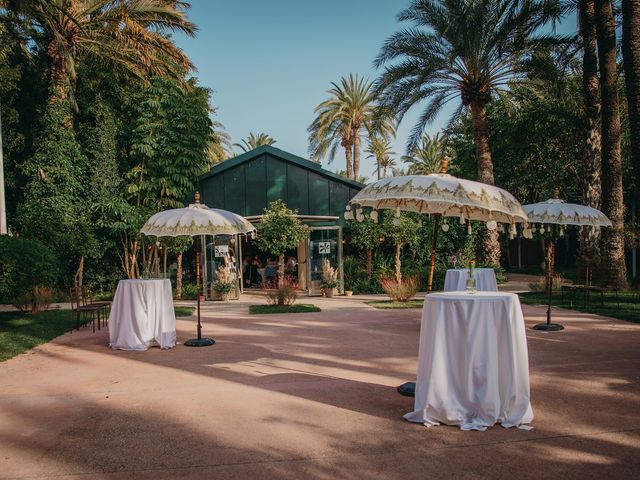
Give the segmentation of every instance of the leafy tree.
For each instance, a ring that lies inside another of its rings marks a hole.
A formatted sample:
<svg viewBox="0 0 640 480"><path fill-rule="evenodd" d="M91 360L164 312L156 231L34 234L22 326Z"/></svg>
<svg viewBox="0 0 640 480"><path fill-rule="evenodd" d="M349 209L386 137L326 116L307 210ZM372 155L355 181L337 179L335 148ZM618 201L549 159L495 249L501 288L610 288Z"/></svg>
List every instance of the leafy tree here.
<svg viewBox="0 0 640 480"><path fill-rule="evenodd" d="M395 212L391 210L384 210L383 225L385 237L393 242L395 249L395 279L398 284L402 283L401 262L401 255L403 247L407 244L413 247L417 244L419 238L418 233L421 226L421 221L418 214L407 212L399 212L399 215Z"/></svg>
<svg viewBox="0 0 640 480"><path fill-rule="evenodd" d="M78 273L82 270L85 256L95 256L97 244L91 232L88 204L83 196L82 173L82 166L86 164L86 159L81 150L73 131L64 125L63 119L70 115L70 106L67 100L48 104L41 122L34 153L24 164L23 172L27 180L24 202L18 208L18 223L22 234L29 238L36 239L55 247L61 258L68 262L67 269L78 260Z"/></svg>
<svg viewBox="0 0 640 480"><path fill-rule="evenodd" d="M277 255L279 260L278 283L280 285L284 276L284 271L285 267L284 258L286 251L296 248L300 242L309 237L309 229L307 225L302 224L300 220L296 217L297 210L290 210L282 200L277 200L270 203L268 207L264 210L264 214L259 225L256 241L258 248L273 255Z"/></svg>
<svg viewBox="0 0 640 480"><path fill-rule="evenodd" d="M245 153L264 145L272 145L276 143L276 140L272 138L272 137L265 133L255 134L251 131L246 139L241 140L241 143L235 143L232 145L241 149Z"/></svg>
<svg viewBox="0 0 640 480"><path fill-rule="evenodd" d="M365 130L370 137L375 136L383 137L396 134L391 118L387 114L386 110L380 108L377 102L377 96L372 84L357 75L350 74L348 78L343 77L339 85L332 81L332 88L328 91L330 97L318 105L314 111L317 115L308 129L309 135L309 149L312 157L318 159L328 154L330 162L334 159L337 149L342 146L345 150L346 170L348 178L354 179L359 176L361 136Z"/></svg>
<svg viewBox="0 0 640 480"><path fill-rule="evenodd" d="M381 103L395 112L400 122L409 109L423 102L427 102L408 140L409 150L419 142L425 128L449 101L458 98L462 102L454 114L454 119L464 107L471 111L478 181L494 185L493 163L490 152L486 108L494 93L504 92L508 84L520 80L520 60L541 42L534 34L547 18L550 12L548 2L513 0L414 0L398 16L398 20L412 22L414 26L396 33L387 39L375 62L376 67L386 67L376 84L381 94ZM499 264L500 250L496 234L485 236L479 252L485 262Z"/></svg>
<svg viewBox="0 0 640 480"><path fill-rule="evenodd" d="M366 272L367 280L370 282L372 278L373 256L373 251L379 247L384 237L385 231L382 225L372 220L369 215L365 215L363 222L353 221L348 222L351 233L351 242L356 248L365 252L366 256Z"/></svg>

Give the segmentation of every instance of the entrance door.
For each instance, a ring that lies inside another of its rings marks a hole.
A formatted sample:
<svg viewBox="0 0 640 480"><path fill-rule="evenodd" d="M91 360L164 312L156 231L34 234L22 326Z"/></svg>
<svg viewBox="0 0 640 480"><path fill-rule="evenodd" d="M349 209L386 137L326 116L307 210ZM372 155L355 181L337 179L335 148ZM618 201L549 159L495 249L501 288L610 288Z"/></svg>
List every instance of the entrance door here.
<svg viewBox="0 0 640 480"><path fill-rule="evenodd" d="M310 231L307 266L308 264L308 283L309 295L321 295L322 268L324 259L328 259L331 266L338 270L338 277L341 283L340 292L343 292L342 243L342 229L338 226L333 227L311 227Z"/></svg>

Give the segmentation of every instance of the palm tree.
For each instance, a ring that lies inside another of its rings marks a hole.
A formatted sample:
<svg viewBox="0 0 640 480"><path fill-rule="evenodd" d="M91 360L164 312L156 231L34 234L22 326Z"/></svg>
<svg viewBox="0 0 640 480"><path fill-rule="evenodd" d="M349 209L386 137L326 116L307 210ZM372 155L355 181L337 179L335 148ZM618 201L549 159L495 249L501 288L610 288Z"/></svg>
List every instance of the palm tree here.
<svg viewBox="0 0 640 480"><path fill-rule="evenodd" d="M334 159L339 147L345 148L346 171L349 178L355 178L359 176L361 136L365 130L371 136L375 135L384 136L391 135L394 129L392 121L378 105L376 94L372 88L373 84L356 75L350 74L348 78L343 77L339 85L332 81L332 88L328 91L330 97L318 105L314 111L317 115L308 129L309 135L310 153L313 158L321 158L328 154L330 162Z"/></svg>
<svg viewBox="0 0 640 480"><path fill-rule="evenodd" d="M261 146L268 145L272 145L276 143L276 140L269 135L264 133L255 134L251 131L246 139L241 140L241 143L234 143L233 146L240 148L244 153L248 152L257 148Z"/></svg>
<svg viewBox="0 0 640 480"><path fill-rule="evenodd" d="M193 36L197 27L187 19L185 10L188 4L179 0L148 0L142 1L106 0L0 0L0 21L13 25L13 30L19 32L46 51L49 58L51 91L49 100L73 100L78 62L85 56L92 56L102 62L146 80L153 75L182 79L185 71L194 68L189 59L172 41L169 34L177 31Z"/></svg>
<svg viewBox="0 0 640 480"><path fill-rule="evenodd" d="M409 6L398 15L398 20L412 22L414 26L395 33L386 40L375 62L375 67L386 67L377 82L382 104L392 109L400 122L411 107L427 102L408 140L408 151L417 144L427 124L433 121L444 105L455 98L461 101L452 118L457 117L465 107L471 112L478 181L494 185L493 165L490 151L486 109L492 94L504 92L508 84L520 80L520 60L536 46L538 40L548 40L548 37L534 37L534 31L548 18L549 10L545 1L507 0L412 0ZM480 254L484 262L498 264L500 259L500 249L496 232L483 236Z"/></svg>
<svg viewBox="0 0 640 480"><path fill-rule="evenodd" d="M395 159L391 157L387 157L382 160L380 165L382 169L382 176L387 178L389 169L391 170L391 176L399 176L407 174L401 169L395 168L397 167L397 163Z"/></svg>
<svg viewBox="0 0 640 480"><path fill-rule="evenodd" d="M365 153L368 153L367 158L374 158L376 161L376 171L377 179L381 180L381 168L383 164L387 165L387 169L390 165L390 161L395 163L392 157L395 153L391 149L390 141L388 137L382 137L376 135L369 137L368 148ZM386 167L385 169L385 177L386 175Z"/></svg>
<svg viewBox="0 0 640 480"><path fill-rule="evenodd" d="M632 162L634 170L635 182L635 211L631 211L633 220L637 219L640 206L640 0L622 0L623 29L622 36L622 48L628 109Z"/></svg>
<svg viewBox="0 0 640 480"><path fill-rule="evenodd" d="M583 52L582 67L582 85L584 105L583 118L584 139L583 162L584 167L583 186L583 195L585 204L597 209L601 209L601 139L599 122L600 110L598 69L598 61L596 51L596 33L594 0L579 0L578 5L579 28ZM598 242L599 229L593 228L582 228L581 247L588 249Z"/></svg>
<svg viewBox="0 0 640 480"><path fill-rule="evenodd" d="M602 210L612 222L612 227L605 230L602 235L605 259L605 263L616 271L620 285L626 285L626 272L624 242L624 210L622 180L621 149L620 138L621 131L617 85L616 40L616 24L611 0L595 0L595 11L598 55L600 74L601 113L602 183Z"/></svg>
<svg viewBox="0 0 640 480"><path fill-rule="evenodd" d="M426 175L432 173L436 173L440 172L442 159L445 155L445 143L438 132L433 137L426 134L423 135L420 145L416 145L410 150L409 154L402 157L403 162L408 164L407 172L411 175Z"/></svg>

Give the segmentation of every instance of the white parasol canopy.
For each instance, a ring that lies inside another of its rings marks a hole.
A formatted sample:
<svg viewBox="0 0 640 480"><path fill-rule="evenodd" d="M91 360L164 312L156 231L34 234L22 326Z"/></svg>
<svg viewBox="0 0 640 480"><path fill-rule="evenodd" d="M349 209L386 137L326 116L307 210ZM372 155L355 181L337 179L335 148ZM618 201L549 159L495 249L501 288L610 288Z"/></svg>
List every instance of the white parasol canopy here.
<svg viewBox="0 0 640 480"><path fill-rule="evenodd" d="M147 220L140 232L146 235L162 237L163 236L175 237L180 236L249 234L257 230L250 222L240 215L224 210L209 208L205 205L197 202L185 208L167 210L155 214Z"/></svg>
<svg viewBox="0 0 640 480"><path fill-rule="evenodd" d="M195 203L185 208L172 209L157 213L150 217L142 228L141 233L151 236L166 237L212 235L220 235L253 234L256 230L254 226L242 216L225 210L211 209L199 202L201 194L195 192ZM196 253L197 321L197 339L190 339L183 345L196 347L213 345L215 340L208 338L203 338L201 333L200 300L200 253L199 248Z"/></svg>
<svg viewBox="0 0 640 480"><path fill-rule="evenodd" d="M512 194L500 188L474 181L458 178L445 173L437 174L400 176L382 179L362 189L350 202L356 209L356 219L361 208L366 207L376 210L381 209L398 209L404 211L462 217L467 220L493 221L511 224L528 222L528 218L521 205ZM352 218L348 206L345 218Z"/></svg>
<svg viewBox="0 0 640 480"><path fill-rule="evenodd" d="M610 220L600 211L594 208L577 204L567 203L563 200L557 198L553 198L546 201L533 204L524 205L523 208L527 214L530 222L535 223L602 227L609 227L612 225Z"/></svg>

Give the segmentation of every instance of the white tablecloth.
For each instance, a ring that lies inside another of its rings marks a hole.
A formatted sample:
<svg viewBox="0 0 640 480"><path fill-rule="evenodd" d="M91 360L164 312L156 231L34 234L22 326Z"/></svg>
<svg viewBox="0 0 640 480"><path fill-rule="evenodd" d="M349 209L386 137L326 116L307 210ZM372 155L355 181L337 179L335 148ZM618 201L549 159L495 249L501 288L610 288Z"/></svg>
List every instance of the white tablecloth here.
<svg viewBox="0 0 640 480"><path fill-rule="evenodd" d="M139 280L120 280L113 301L109 318L109 325L110 347L115 349L130 350L145 350L152 346L159 345L162 349L175 347L176 337L176 321L173 305L171 285L169 279L161 279Z"/></svg>
<svg viewBox="0 0 640 480"><path fill-rule="evenodd" d="M444 291L466 291L466 285L469 274L469 269L450 269L446 271ZM494 270L490 268L476 268L474 274L476 282L476 289L479 291L491 291L496 292L498 291L496 278Z"/></svg>
<svg viewBox="0 0 640 480"><path fill-rule="evenodd" d="M521 426L526 429L533 416L530 401L528 357L523 315L517 295L509 293L478 292L474 294L438 292L427 295L423 309L414 411L405 415L405 419L431 426L441 422L450 425L458 425L464 430L481 430L500 422L503 427Z"/></svg>

